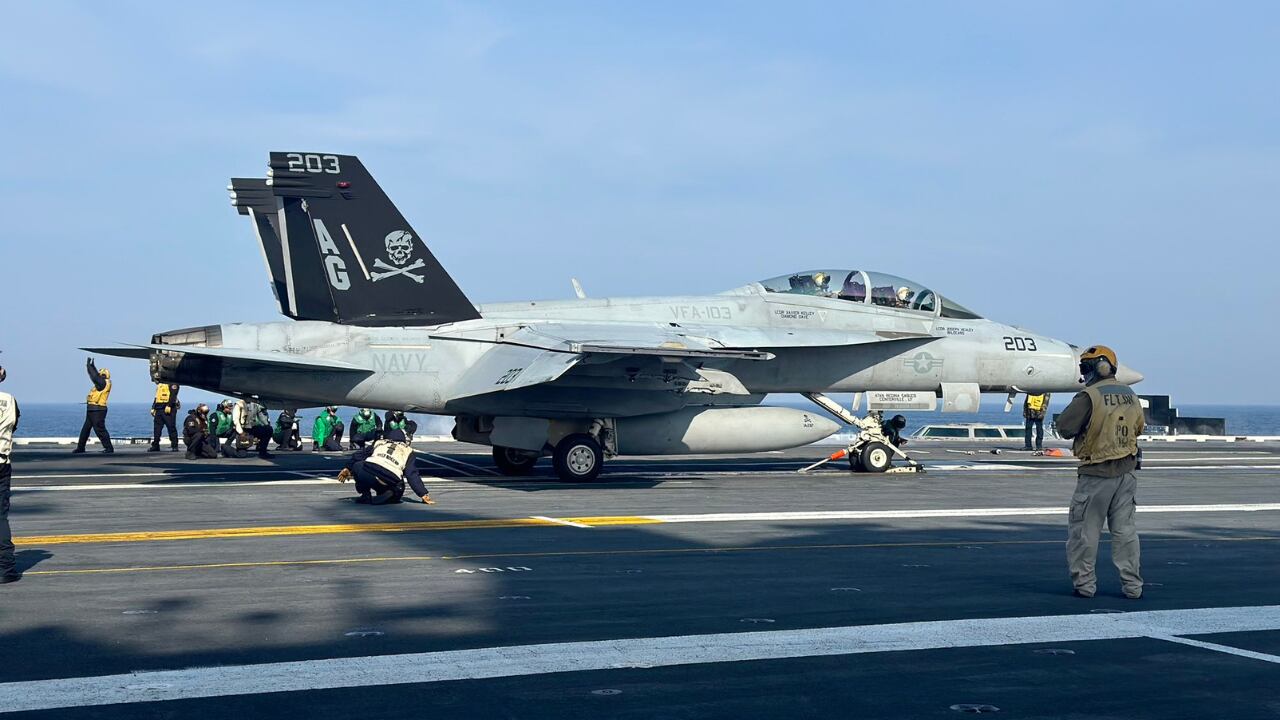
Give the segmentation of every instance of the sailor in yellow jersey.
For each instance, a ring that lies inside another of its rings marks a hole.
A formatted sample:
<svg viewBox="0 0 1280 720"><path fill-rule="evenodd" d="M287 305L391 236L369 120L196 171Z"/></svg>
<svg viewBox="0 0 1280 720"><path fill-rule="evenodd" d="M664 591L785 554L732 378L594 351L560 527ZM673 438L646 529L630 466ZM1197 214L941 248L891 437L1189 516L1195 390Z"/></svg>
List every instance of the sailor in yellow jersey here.
<svg viewBox="0 0 1280 720"><path fill-rule="evenodd" d="M178 446L176 423L177 411L181 406L178 398L179 386L175 384L158 383L151 410L153 418L153 437L148 452L158 452L160 448L161 431L166 428L172 452L177 452Z"/></svg>
<svg viewBox="0 0 1280 720"><path fill-rule="evenodd" d="M405 490L406 481L423 503L433 504L418 472L412 447L401 430L388 430L383 438L358 450L338 476L340 483L354 479L359 496L355 502L377 505L400 502Z"/></svg>
<svg viewBox="0 0 1280 720"><path fill-rule="evenodd" d="M8 516L10 507L11 461L12 439L20 417L20 412L16 401L10 393L0 392L0 585L18 581L21 575L16 566L16 556ZM0 383L6 378L6 371L0 366Z"/></svg>
<svg viewBox="0 0 1280 720"><path fill-rule="evenodd" d="M1044 433L1043 422L1047 412L1050 396L1048 393L1036 395L1028 394L1024 403L1023 411L1025 423L1024 450L1032 450L1033 434L1034 429L1034 450L1043 450L1043 437Z"/></svg>
<svg viewBox="0 0 1280 720"><path fill-rule="evenodd" d="M1125 597L1139 600L1144 589L1140 569L1140 545L1135 520L1136 470L1140 466L1137 439L1144 429L1145 419L1139 399L1132 388L1114 379L1118 363L1116 355L1109 347L1099 345L1087 348L1080 356L1080 369L1086 381L1086 389L1077 394L1057 420L1058 433L1064 438L1074 439L1073 452L1079 461L1077 486L1070 506L1067 553L1074 594L1079 597L1092 598L1096 591L1095 564L1100 533L1105 521L1111 535L1112 560L1118 569Z"/></svg>
<svg viewBox="0 0 1280 720"><path fill-rule="evenodd" d="M103 452L109 454L114 452L110 436L105 425L108 401L111 390L110 370L96 368L93 358L87 358L86 369L93 385L86 399L86 417L79 436L77 445L72 453L84 453L90 430L94 431L103 447Z"/></svg>

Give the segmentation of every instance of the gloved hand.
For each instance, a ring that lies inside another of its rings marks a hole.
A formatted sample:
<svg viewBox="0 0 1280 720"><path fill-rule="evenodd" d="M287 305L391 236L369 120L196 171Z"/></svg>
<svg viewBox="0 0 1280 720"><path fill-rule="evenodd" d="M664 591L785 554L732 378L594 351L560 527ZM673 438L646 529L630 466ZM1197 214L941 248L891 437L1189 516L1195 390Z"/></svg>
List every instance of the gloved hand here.
<svg viewBox="0 0 1280 720"><path fill-rule="evenodd" d="M151 416L155 417L156 412L154 408L154 406L150 411Z"/></svg>
<svg viewBox="0 0 1280 720"><path fill-rule="evenodd" d="M173 410L172 406L165 405L164 409L164 413L167 415L172 414Z"/></svg>
<svg viewBox="0 0 1280 720"><path fill-rule="evenodd" d="M421 501L424 504L429 504L427 505L435 504L435 501L428 496L422 496Z"/></svg>
<svg viewBox="0 0 1280 720"><path fill-rule="evenodd" d="M348 482L352 477L351 471L347 468L343 468L338 475L337 478L339 482L344 483Z"/></svg>

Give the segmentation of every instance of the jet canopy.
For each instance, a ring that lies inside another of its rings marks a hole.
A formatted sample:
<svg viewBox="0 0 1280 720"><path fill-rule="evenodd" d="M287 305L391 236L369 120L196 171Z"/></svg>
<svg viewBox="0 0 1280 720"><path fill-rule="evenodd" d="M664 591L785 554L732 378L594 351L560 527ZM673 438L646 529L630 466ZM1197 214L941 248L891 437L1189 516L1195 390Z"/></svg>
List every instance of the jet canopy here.
<svg viewBox="0 0 1280 720"><path fill-rule="evenodd" d="M842 269L823 269L784 275L760 281L766 292L804 295L829 298L956 319L979 319L981 316L917 283L897 276L877 272Z"/></svg>

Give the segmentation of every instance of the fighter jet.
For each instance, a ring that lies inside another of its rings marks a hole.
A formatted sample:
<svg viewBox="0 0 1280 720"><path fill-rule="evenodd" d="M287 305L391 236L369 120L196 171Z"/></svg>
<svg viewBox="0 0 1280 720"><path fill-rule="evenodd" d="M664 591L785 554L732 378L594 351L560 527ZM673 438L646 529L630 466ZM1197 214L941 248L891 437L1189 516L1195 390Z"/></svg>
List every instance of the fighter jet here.
<svg viewBox="0 0 1280 720"><path fill-rule="evenodd" d="M496 466L507 475L525 475L546 455L561 478L574 482L595 479L608 458L623 455L730 453L775 450L807 444L835 433L841 426L817 412L760 405L769 393L802 393L846 420L848 416L825 393L878 393L881 401L922 409L977 411L982 392L1060 392L1080 389L1077 347L1050 337L987 319L918 282L865 269L827 268L790 272L711 295L576 299L472 304L356 156L322 153L272 152L266 179L232 179L231 203L253 223L278 304L287 321L255 324L228 323L159 333L148 344L90 350L149 360L152 378L293 409L336 404L453 416L455 439L491 446ZM1118 378L1133 384L1142 376L1121 367Z"/></svg>

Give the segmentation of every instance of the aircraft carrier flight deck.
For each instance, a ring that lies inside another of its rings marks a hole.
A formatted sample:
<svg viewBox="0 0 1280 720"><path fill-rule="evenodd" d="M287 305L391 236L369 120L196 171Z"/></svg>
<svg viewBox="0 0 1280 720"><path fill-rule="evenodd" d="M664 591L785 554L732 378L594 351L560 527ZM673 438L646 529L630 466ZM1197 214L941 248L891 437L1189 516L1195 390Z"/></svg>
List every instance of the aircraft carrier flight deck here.
<svg viewBox="0 0 1280 720"><path fill-rule="evenodd" d="M271 712L306 717L592 717L671 718L794 716L925 718L980 712L1023 718L1275 717L1279 714L1280 550L1280 443L1154 443L1146 445L1138 499L1145 595L1138 601L1123 599L1104 534L1095 599L1073 598L1064 555L1065 515L1075 481L1074 462L986 444L920 441L911 447L927 474L854 475L843 462L796 474L828 449L814 447L737 457L617 458L594 483L562 483L545 464L527 479L498 476L484 448L454 443L417 443L419 465L437 505L359 506L351 489L334 481L344 454L280 453L275 460L188 461L127 446L112 455L70 455L65 447L28 446L15 451L13 523L24 579L4 590L0 652L8 659L9 681L0 685L0 712L18 717L101 718L218 717ZM1124 692L1081 693L1078 688L1104 685Z"/></svg>

